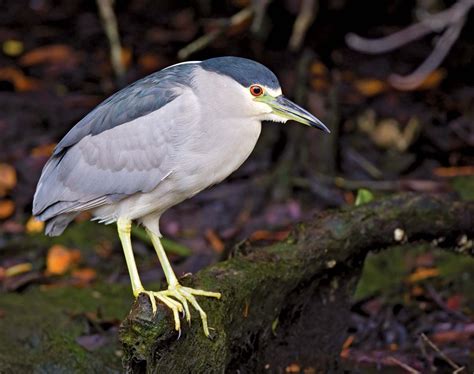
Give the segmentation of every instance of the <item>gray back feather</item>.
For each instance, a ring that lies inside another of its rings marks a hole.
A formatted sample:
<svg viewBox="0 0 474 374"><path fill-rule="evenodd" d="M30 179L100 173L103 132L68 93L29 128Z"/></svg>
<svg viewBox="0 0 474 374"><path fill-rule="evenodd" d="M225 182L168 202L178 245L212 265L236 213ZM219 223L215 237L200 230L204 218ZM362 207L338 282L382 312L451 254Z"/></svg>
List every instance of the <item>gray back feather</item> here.
<svg viewBox="0 0 474 374"><path fill-rule="evenodd" d="M56 221L56 228L50 227L51 234L62 231L73 213L112 203L138 192L150 192L170 173L169 161L173 140L168 137L178 118L188 112L186 105L193 105L192 95L186 94L187 100L180 100L192 80L192 74L195 64L172 67L146 77L125 88L106 100L80 121L58 144L52 156L43 169L33 203L33 214L43 220L50 220L59 215L67 215L67 219Z"/></svg>
<svg viewBox="0 0 474 374"><path fill-rule="evenodd" d="M185 64L168 68L145 77L124 88L108 98L100 104L88 114L71 129L58 144L54 151L53 156L57 156L66 148L75 144L88 135L95 135L148 114L166 105L177 97L177 92L176 88L181 85L189 85L189 81L193 70L196 66L193 64Z"/></svg>

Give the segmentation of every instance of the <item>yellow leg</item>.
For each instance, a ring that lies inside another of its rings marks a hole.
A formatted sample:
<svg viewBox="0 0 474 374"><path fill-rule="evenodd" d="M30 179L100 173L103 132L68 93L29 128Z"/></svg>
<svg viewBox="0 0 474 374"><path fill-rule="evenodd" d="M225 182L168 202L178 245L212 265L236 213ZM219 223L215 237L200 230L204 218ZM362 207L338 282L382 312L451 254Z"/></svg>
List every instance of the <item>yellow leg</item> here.
<svg viewBox="0 0 474 374"><path fill-rule="evenodd" d="M118 233L120 238L124 253L131 281L132 289L134 296L137 297L144 290L139 276L137 267L135 261L131 244L131 239L130 235L131 231L131 221L127 219L119 218L117 222Z"/></svg>
<svg viewBox="0 0 474 374"><path fill-rule="evenodd" d="M118 233L120 238L124 253L131 281L132 289L134 296L138 297L140 293L145 293L149 297L152 307L153 313L157 312L155 296L172 310L175 320L175 328L178 332L180 329L179 314L177 313L183 311L182 305L174 300L164 295L159 295L156 293L151 291L147 291L143 288L135 261L131 244L131 239L130 235L131 231L131 221L120 217L117 222Z"/></svg>
<svg viewBox="0 0 474 374"><path fill-rule="evenodd" d="M179 301L180 305L184 309L187 321L191 322L191 315L189 310L188 301L200 314L204 332L206 336L209 336L209 330L207 322L207 315L199 305L194 295L210 297L220 299L221 294L216 292L211 292L185 287L180 285L163 248L159 237L151 231L147 230L157 254L168 283L168 289L160 292L153 292L154 295L161 300L166 303L162 298L168 301L171 300L176 303L177 302L169 297L172 297ZM176 313L174 313L175 323L176 329L179 330L180 323Z"/></svg>

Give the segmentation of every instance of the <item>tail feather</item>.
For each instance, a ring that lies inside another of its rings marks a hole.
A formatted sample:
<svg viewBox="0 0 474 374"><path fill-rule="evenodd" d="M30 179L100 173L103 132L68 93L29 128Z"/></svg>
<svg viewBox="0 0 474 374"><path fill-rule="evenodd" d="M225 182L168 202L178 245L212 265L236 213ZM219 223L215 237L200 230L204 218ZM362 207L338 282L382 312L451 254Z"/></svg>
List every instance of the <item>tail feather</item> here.
<svg viewBox="0 0 474 374"><path fill-rule="evenodd" d="M60 236L69 224L79 213L68 213L66 214L61 214L50 219L46 220L45 234L49 236Z"/></svg>

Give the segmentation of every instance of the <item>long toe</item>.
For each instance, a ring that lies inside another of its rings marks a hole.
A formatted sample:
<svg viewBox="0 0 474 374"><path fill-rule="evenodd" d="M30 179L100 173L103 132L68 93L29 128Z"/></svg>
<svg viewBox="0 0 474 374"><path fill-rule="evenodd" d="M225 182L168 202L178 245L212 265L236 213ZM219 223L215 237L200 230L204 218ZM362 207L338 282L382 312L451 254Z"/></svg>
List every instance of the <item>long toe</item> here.
<svg viewBox="0 0 474 374"><path fill-rule="evenodd" d="M149 297L150 301L152 307L153 315L155 315L157 310L156 302L156 298L169 308L170 308L173 314L175 325L175 330L179 332L181 331L181 326L180 322L179 313L184 312L183 306L180 302L173 299L166 294L167 291L161 291L157 292L151 291L142 291L139 293L144 293ZM187 302L185 308L188 309Z"/></svg>
<svg viewBox="0 0 474 374"><path fill-rule="evenodd" d="M198 289L195 289L187 287L182 287L185 291L193 295L203 296L216 298L219 299L222 297L221 293L215 292L211 292Z"/></svg>
<svg viewBox="0 0 474 374"><path fill-rule="evenodd" d="M192 305L199 313L201 318L204 333L208 338L209 334L209 329L207 321L207 315L197 301L194 295L209 297L220 299L221 298L221 294L217 292L211 292L182 286L178 284L178 285L170 287L166 290L156 292L150 291L143 291L150 299L154 315L156 312L156 302L155 298L171 309L174 319L176 331L181 332L180 318L179 313L184 312L187 321L190 323L191 319L191 315L188 303Z"/></svg>

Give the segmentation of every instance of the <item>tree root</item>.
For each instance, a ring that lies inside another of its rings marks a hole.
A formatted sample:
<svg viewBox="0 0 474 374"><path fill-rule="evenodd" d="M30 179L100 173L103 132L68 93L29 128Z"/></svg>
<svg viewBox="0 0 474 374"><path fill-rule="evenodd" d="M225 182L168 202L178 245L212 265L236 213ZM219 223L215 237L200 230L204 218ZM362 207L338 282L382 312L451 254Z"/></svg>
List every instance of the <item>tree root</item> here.
<svg viewBox="0 0 474 374"><path fill-rule="evenodd" d="M141 297L136 301L129 315L121 325L120 336L125 352L124 363L129 373L161 372L166 373L212 373L235 372L245 373L264 372L284 372L289 365L297 363L301 369L312 368L314 372L332 372L340 370L339 353L346 334L352 295L363 267L365 257L369 251L377 251L391 246L422 241L434 242L449 250L473 254L472 239L474 232L474 203L455 201L446 195L439 196L404 194L376 201L369 204L338 211L325 212L309 223L298 225L287 240L270 246L258 248L245 244L235 249L232 258L212 266L182 280L184 285L222 292L222 300L199 300L208 314L209 325L214 328L209 339L205 338L197 318L190 327L184 326L181 338L175 332L169 311L162 306L153 318L148 298Z"/></svg>

